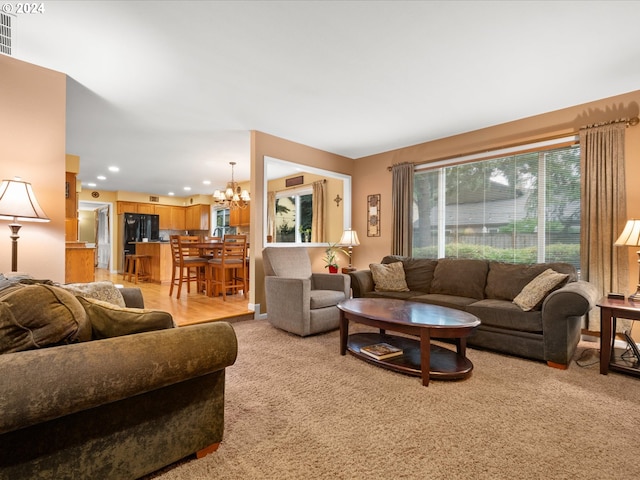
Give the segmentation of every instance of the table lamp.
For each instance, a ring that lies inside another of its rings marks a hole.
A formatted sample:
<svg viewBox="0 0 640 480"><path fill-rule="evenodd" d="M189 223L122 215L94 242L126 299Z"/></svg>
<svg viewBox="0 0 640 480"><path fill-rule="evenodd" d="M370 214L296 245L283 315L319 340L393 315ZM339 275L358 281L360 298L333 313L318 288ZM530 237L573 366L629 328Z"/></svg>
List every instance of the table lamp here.
<svg viewBox="0 0 640 480"><path fill-rule="evenodd" d="M17 241L19 237L18 233L22 225L17 221L44 222L50 221L38 203L30 183L24 182L17 177L13 180L3 180L0 186L0 220L9 220L13 222L9 224L12 233L10 237L12 240L12 272L17 272Z"/></svg>
<svg viewBox="0 0 640 480"><path fill-rule="evenodd" d="M340 246L344 246L348 247L349 266L342 269L342 273L347 273L357 270L352 267L352 250L353 246L358 246L360 243L357 234L357 232L351 229L346 229L343 233L339 243Z"/></svg>
<svg viewBox="0 0 640 480"><path fill-rule="evenodd" d="M617 246L640 246L640 220L632 219L628 220L621 234L614 244ZM636 292L627 298L630 300L640 302L640 269L639 272L639 280ZM638 261L640 267L640 249L637 252L639 258Z"/></svg>

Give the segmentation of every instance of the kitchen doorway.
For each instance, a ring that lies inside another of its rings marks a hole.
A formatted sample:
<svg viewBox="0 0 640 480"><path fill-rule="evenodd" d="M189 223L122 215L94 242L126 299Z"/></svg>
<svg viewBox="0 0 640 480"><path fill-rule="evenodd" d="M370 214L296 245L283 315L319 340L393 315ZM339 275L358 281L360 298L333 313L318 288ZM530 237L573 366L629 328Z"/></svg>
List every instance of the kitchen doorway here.
<svg viewBox="0 0 640 480"><path fill-rule="evenodd" d="M113 271L112 247L113 241L113 203L107 203L83 201L79 202L80 218L81 225L79 229L80 235L79 241L86 241L89 247L92 243L95 247L95 267L101 269L106 269L111 272Z"/></svg>

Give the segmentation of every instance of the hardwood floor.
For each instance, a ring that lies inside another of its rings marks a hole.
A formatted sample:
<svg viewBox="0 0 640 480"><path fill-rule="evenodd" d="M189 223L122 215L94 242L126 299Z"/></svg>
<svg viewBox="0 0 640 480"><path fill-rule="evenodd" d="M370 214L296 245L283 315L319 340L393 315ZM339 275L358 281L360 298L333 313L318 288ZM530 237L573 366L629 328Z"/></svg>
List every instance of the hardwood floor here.
<svg viewBox="0 0 640 480"><path fill-rule="evenodd" d="M181 326L224 319L229 321L242 320L253 318L254 312L248 309L248 301L242 294L228 295L226 302L221 298L214 298L195 292L195 282L190 293L186 293L186 287L184 283L180 299L176 299L176 287L171 298L168 293L171 286L141 281L136 284L124 280L122 275L112 274L106 269L96 269L96 281L109 281L129 287L139 287L142 291L146 308L166 311L171 313L177 325Z"/></svg>

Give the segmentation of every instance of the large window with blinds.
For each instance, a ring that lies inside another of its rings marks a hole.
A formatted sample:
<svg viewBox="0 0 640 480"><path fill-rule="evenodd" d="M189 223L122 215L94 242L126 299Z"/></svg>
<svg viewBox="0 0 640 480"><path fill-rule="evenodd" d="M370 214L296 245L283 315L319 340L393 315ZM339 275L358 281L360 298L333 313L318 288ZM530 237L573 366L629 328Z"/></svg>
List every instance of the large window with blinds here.
<svg viewBox="0 0 640 480"><path fill-rule="evenodd" d="M528 263L562 261L580 268L580 150L578 145L561 147L542 149L471 162L445 165L437 168L416 168L414 183L413 242L413 256L431 258L453 257L466 258L478 258L517 263Z"/></svg>

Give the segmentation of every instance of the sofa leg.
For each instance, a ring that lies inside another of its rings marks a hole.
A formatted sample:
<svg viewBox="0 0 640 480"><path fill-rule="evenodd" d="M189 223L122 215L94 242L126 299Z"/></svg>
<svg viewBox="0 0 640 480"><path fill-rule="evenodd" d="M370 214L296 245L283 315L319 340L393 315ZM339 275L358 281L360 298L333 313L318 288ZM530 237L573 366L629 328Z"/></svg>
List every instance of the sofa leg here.
<svg viewBox="0 0 640 480"><path fill-rule="evenodd" d="M568 366L567 364L562 364L554 362L548 361L547 362L548 366L559 369L565 370L569 367Z"/></svg>
<svg viewBox="0 0 640 480"><path fill-rule="evenodd" d="M196 458L198 459L202 458L207 455L216 451L221 443L215 443L213 444L208 446L196 452Z"/></svg>

